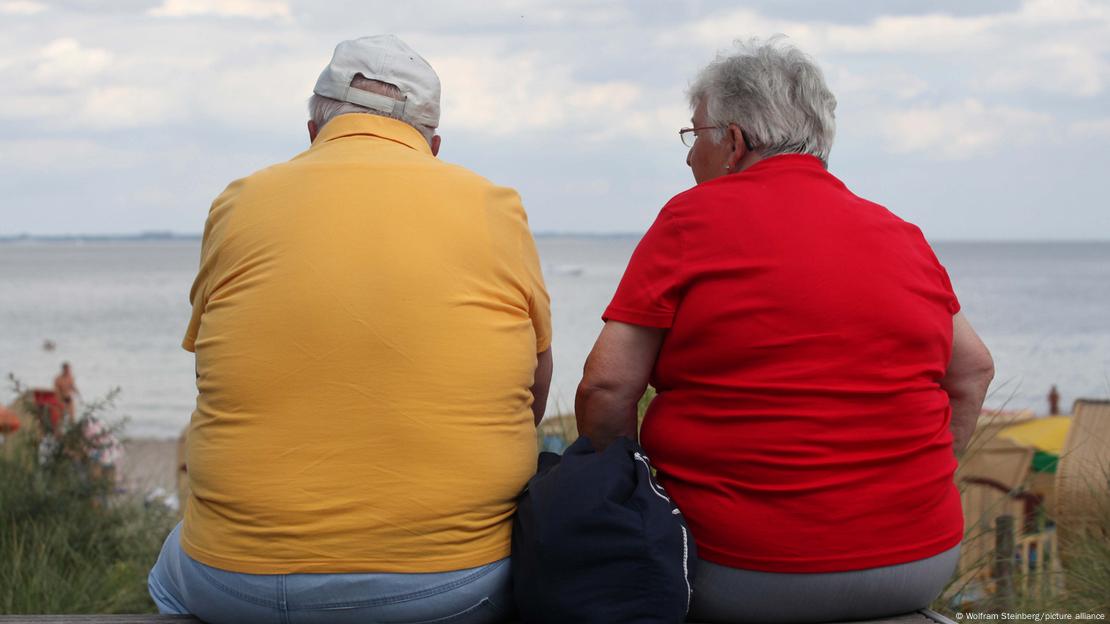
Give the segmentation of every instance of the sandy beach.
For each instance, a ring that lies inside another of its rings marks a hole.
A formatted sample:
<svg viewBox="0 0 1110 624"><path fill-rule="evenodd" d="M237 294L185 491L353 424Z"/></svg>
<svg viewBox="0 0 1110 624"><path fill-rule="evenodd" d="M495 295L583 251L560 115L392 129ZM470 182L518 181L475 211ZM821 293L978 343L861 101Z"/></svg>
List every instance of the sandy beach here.
<svg viewBox="0 0 1110 624"><path fill-rule="evenodd" d="M176 439L133 438L124 440L125 454L118 467L122 486L130 492L143 495L148 494L160 488L169 496L176 496Z"/></svg>

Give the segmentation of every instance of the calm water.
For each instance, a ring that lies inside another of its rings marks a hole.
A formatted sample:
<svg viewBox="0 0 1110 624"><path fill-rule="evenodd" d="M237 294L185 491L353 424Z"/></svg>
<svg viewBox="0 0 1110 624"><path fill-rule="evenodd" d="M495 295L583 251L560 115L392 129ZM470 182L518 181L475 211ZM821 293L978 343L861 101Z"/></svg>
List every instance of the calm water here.
<svg viewBox="0 0 1110 624"><path fill-rule="evenodd" d="M122 387L116 414L130 417L130 435L175 436L187 422L195 399L192 356L179 346L190 313L187 296L199 255L199 241L0 244L0 374L11 372L26 384L49 386L62 360L73 363L79 387L87 399L101 396L114 386ZM935 248L950 272L966 312L994 354L998 371L989 405L1046 410L1045 396L1051 384L1058 384L1065 408L1077 396L1110 396L1110 243L940 243ZM601 326L600 316L637 241L633 238L541 237L538 242L553 303L556 366L549 411L570 411L582 364ZM52 353L41 348L47 338L58 346ZM3 390L0 403L12 399L11 391Z"/></svg>

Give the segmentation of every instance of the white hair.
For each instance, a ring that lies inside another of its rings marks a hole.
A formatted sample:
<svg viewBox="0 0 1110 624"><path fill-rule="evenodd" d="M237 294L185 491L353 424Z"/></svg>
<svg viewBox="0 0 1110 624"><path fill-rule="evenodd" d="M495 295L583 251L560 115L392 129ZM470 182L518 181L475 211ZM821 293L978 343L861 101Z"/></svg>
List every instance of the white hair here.
<svg viewBox="0 0 1110 624"><path fill-rule="evenodd" d="M835 135L835 98L826 86L822 72L813 60L795 47L782 42L782 35L765 40L736 41L734 53L720 55L699 73L688 92L691 108L705 102L709 124L723 128L733 123L740 127L754 150L765 156L792 153L812 154L826 165ZM714 141L723 140L724 130L715 132Z"/></svg>
<svg viewBox="0 0 1110 624"><path fill-rule="evenodd" d="M337 100L313 93L308 102L308 109L311 120L315 122L318 128L323 128L331 119L342 114L357 113L376 115L399 120L413 127L422 134L425 139L430 145L436 129L416 122L402 115L374 110L355 104ZM351 87L382 95L399 100L404 99L400 89L392 84L367 78L358 73L351 82Z"/></svg>

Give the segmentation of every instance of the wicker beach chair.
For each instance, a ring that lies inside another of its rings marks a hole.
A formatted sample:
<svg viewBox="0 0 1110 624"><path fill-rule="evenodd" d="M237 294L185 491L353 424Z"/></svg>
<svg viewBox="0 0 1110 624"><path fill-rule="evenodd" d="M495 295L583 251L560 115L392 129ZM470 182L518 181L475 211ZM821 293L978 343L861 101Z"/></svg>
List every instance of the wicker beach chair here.
<svg viewBox="0 0 1110 624"><path fill-rule="evenodd" d="M1058 464L1056 476L1057 522L1062 548L1066 551L1069 542L1083 531L1099 522L1104 528L1110 521L1105 515L1110 514L1110 400L1079 399L1075 403L1073 420Z"/></svg>
<svg viewBox="0 0 1110 624"><path fill-rule="evenodd" d="M1034 449L1003 438L991 438L965 457L957 472L957 482L960 486L965 526L965 538L961 549L959 572L961 579L959 586L990 579L996 537L995 533L996 519L1004 514L1015 518L1014 528L1015 532L1021 527L1027 504L1018 493L1029 475Z"/></svg>
<svg viewBox="0 0 1110 624"><path fill-rule="evenodd" d="M993 437L986 440L975 451L964 456L957 471L957 480L961 481L971 477L990 480L1009 490L1017 489L1025 483L1030 471L1032 458L1035 452L1035 448L1001 437Z"/></svg>
<svg viewBox="0 0 1110 624"><path fill-rule="evenodd" d="M1037 417L1031 408L1023 410L985 410L979 415L974 432L965 453L965 457L974 457L979 450L996 438L997 434L1002 430L1015 425L1032 421Z"/></svg>

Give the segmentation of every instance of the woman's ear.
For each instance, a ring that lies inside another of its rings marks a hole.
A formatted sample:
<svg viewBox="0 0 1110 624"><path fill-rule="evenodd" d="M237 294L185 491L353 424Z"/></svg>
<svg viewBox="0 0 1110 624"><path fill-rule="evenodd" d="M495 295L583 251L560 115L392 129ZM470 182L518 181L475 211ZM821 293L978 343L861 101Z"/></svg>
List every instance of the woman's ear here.
<svg viewBox="0 0 1110 624"><path fill-rule="evenodd" d="M728 157L726 170L733 172L739 170L738 165L749 152L743 131L737 124L730 123L727 128L731 145L731 150Z"/></svg>

